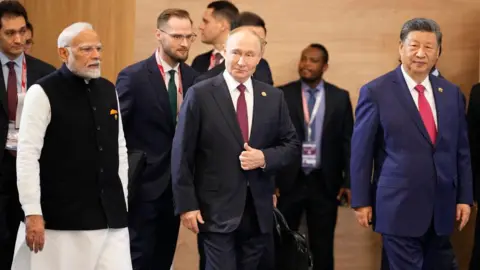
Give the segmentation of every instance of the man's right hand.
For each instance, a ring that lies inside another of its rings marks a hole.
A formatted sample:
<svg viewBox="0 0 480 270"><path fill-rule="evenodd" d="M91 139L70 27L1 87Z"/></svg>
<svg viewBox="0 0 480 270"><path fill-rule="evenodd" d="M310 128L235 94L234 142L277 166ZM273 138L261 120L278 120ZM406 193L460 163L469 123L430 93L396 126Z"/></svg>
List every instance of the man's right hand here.
<svg viewBox="0 0 480 270"><path fill-rule="evenodd" d="M196 211L191 211L183 213L180 218L181 218L182 224L191 231L195 233L199 233L198 225L197 221L202 224L204 224L204 221L201 215L200 210L194 210Z"/></svg>
<svg viewBox="0 0 480 270"><path fill-rule="evenodd" d="M370 206L366 207L362 207L354 209L356 216L357 220L361 226L368 228L371 224L372 220L372 207Z"/></svg>
<svg viewBox="0 0 480 270"><path fill-rule="evenodd" d="M31 251L33 251L36 253L43 250L45 242L45 227L44 223L43 216L39 215L32 215L26 217L25 223L26 229L26 242Z"/></svg>

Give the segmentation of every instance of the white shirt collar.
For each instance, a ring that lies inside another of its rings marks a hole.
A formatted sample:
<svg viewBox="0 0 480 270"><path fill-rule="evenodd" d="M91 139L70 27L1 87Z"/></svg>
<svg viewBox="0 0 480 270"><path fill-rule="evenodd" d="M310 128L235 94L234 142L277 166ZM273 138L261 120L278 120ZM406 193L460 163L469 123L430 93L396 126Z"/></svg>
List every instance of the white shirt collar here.
<svg viewBox="0 0 480 270"><path fill-rule="evenodd" d="M157 64L160 64L162 66L165 73L169 73L167 72L173 69L178 73L179 63L177 63L175 67L171 67L168 63L161 58L158 52L158 48L155 52L156 60L157 60Z"/></svg>
<svg viewBox="0 0 480 270"><path fill-rule="evenodd" d="M224 73L223 71L223 76L226 82L228 88L230 92L237 90L237 88L240 84L239 82L235 80L229 72L225 69ZM251 78L248 78L248 79L244 84L246 88L246 93L253 93L253 86Z"/></svg>
<svg viewBox="0 0 480 270"><path fill-rule="evenodd" d="M403 74L403 76L406 82L407 86L409 90L414 90L414 88L418 85L408 74L405 70L402 64L401 66L401 70ZM428 76L420 83L425 87L425 91L428 91L430 88L430 83L429 76Z"/></svg>

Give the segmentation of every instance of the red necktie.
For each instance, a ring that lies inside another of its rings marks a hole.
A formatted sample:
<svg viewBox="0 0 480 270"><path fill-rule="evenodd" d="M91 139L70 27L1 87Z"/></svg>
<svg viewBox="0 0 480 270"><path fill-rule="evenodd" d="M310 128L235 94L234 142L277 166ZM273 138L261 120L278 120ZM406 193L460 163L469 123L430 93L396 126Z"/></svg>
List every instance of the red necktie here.
<svg viewBox="0 0 480 270"><path fill-rule="evenodd" d="M433 144L435 144L437 132L432 110L424 94L426 88L422 85L417 85L415 88L419 95L418 100L418 105L420 114L423 121L426 129L430 137Z"/></svg>
<svg viewBox="0 0 480 270"><path fill-rule="evenodd" d="M240 91L240 96L238 97L237 104L237 119L243 136L244 142L248 142L249 135L248 120L247 108L245 96L245 92L246 88L245 85L241 84L236 88Z"/></svg>
<svg viewBox="0 0 480 270"><path fill-rule="evenodd" d="M8 107L9 120L14 121L16 120L17 100L18 99L17 92L18 91L17 86L17 80L16 73L14 67L15 63L11 61L6 64L7 65L9 69L7 85Z"/></svg>

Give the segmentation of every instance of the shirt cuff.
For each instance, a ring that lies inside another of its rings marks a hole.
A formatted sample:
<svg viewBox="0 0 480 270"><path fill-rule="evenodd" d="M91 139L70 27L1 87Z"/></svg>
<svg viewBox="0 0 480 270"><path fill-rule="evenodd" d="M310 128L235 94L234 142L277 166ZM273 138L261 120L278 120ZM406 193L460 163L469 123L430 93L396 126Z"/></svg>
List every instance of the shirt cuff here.
<svg viewBox="0 0 480 270"><path fill-rule="evenodd" d="M26 204L28 205L23 205L22 207L25 214L25 216L38 215L42 215L42 211L41 206L40 204Z"/></svg>

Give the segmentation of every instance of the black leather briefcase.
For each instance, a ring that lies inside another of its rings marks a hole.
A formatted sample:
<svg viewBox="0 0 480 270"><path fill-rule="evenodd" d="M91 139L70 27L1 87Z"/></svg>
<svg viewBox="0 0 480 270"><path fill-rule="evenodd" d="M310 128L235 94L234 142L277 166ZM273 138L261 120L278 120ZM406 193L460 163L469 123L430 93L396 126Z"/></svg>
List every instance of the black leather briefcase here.
<svg viewBox="0 0 480 270"><path fill-rule="evenodd" d="M313 265L312 259L307 245L307 241L304 236L297 232L290 229L285 219L279 210L275 208L274 213L275 231L274 229L275 239L275 270L309 270Z"/></svg>

